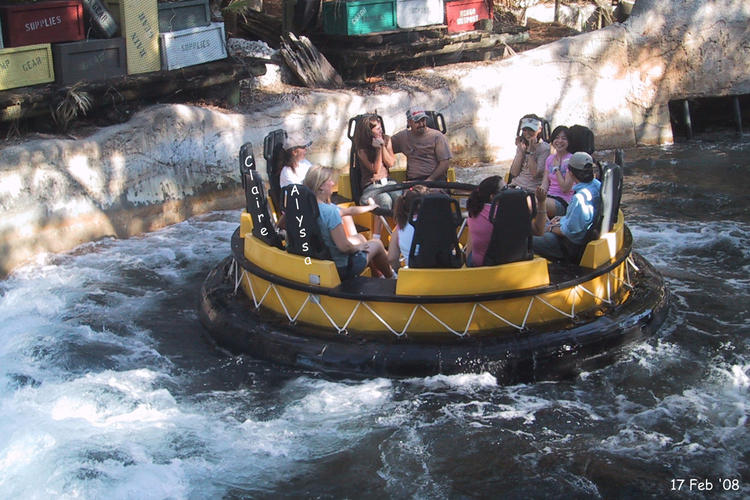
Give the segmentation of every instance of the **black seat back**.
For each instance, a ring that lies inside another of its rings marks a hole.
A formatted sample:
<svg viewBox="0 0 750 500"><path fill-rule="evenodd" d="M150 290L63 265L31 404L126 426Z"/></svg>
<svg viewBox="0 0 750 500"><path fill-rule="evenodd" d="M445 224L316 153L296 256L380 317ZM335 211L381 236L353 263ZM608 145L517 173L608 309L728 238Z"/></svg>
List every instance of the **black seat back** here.
<svg viewBox="0 0 750 500"><path fill-rule="evenodd" d="M350 119L348 124L347 135L351 142L350 153L349 158L350 186L352 194L352 200L359 205L362 192L362 188L361 184L362 180L361 167L355 147L354 141L360 127L366 126L366 119L372 116L376 116L380 122L382 130L385 135L385 128L382 116L372 113L358 115Z"/></svg>
<svg viewBox="0 0 750 500"><path fill-rule="evenodd" d="M445 120L442 114L438 112L434 111L425 111L427 118L426 123L427 127L440 131L442 134L446 134L447 130Z"/></svg>
<svg viewBox="0 0 750 500"><path fill-rule="evenodd" d="M623 181L622 167L617 164L604 163L603 166L601 192L601 205L600 214L601 220L600 224L596 225L601 234L611 231L617 220L622 193Z"/></svg>
<svg viewBox="0 0 750 500"><path fill-rule="evenodd" d="M585 152L591 155L595 152L595 147L594 134L589 128L581 125L574 125L568 128L568 152L572 153L581 152Z"/></svg>
<svg viewBox="0 0 750 500"><path fill-rule="evenodd" d="M245 192L246 204L246 211L251 215L253 223L252 235L272 246L282 249L283 247L281 238L275 228L270 215L262 179L256 169L246 169L243 174L243 184Z"/></svg>
<svg viewBox="0 0 750 500"><path fill-rule="evenodd" d="M256 170L256 165L253 152L253 147L251 142L247 142L240 147L239 154L239 163L240 177L243 189L246 189L244 174L250 171Z"/></svg>
<svg viewBox="0 0 750 500"><path fill-rule="evenodd" d="M534 194L522 189L504 188L493 199L490 211L490 220L493 226L492 234L484 260L483 265L487 266L498 265L518 261L529 260L533 258L531 222L536 215L536 202Z"/></svg>
<svg viewBox="0 0 750 500"><path fill-rule="evenodd" d="M279 165L279 160L287 134L283 129L276 129L268 134L264 139L263 155L266 162L266 167L269 183L269 194L279 217L281 216L280 209L281 205L280 200L281 195L280 190L280 175L281 165Z"/></svg>
<svg viewBox="0 0 750 500"><path fill-rule="evenodd" d="M320 227L318 223L319 211L317 199L311 191L303 185L297 184L291 184L282 189L283 210L286 216L286 233L287 251L294 254L306 256L318 259L331 259L331 255L329 250L322 238Z"/></svg>
<svg viewBox="0 0 750 500"><path fill-rule="evenodd" d="M409 267L418 268L457 268L462 266L463 261L457 238L456 230L461 225L462 219L459 203L444 193L430 193L415 201L411 208L409 219L414 227L414 234L409 257Z"/></svg>

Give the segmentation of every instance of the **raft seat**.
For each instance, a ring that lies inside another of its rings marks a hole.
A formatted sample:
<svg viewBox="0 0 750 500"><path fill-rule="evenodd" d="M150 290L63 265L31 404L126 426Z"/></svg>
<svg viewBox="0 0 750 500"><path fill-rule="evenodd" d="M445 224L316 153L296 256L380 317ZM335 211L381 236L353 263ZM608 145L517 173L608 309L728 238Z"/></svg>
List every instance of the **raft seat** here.
<svg viewBox="0 0 750 500"><path fill-rule="evenodd" d="M618 218L611 231L604 233L597 239L589 242L585 248L580 263L580 267L594 269L606 264L613 262L617 254L623 246L624 236L624 216L621 210L618 213Z"/></svg>
<svg viewBox="0 0 750 500"><path fill-rule="evenodd" d="M481 294L505 291L529 289L549 285L550 281L548 270L548 263L546 259L537 256L530 260L509 263L493 266L471 267L464 267L457 269L428 269L402 268L399 272L396 288L396 295L412 295L421 296L444 295L466 295Z"/></svg>
<svg viewBox="0 0 750 500"><path fill-rule="evenodd" d="M272 269L274 274L291 281L307 285L313 285L328 288L334 288L341 284L338 272L333 261L329 260L324 260L292 254L268 245L264 243L247 232L244 241L244 254L247 259L254 264L265 269Z"/></svg>

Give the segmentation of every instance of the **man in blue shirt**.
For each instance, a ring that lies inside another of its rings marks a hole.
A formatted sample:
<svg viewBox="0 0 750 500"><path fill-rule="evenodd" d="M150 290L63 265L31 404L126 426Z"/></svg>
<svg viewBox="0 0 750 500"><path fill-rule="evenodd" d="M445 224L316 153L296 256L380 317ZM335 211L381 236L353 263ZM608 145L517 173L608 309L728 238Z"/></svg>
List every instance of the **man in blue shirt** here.
<svg viewBox="0 0 750 500"><path fill-rule="evenodd" d="M547 222L546 210L539 210L533 225L534 234L533 241L533 249L535 253L546 258L554 260L577 259L587 243L587 233L592 226L601 207L600 192L601 182L594 178L593 169L594 161L588 153L578 152L571 156L568 165L570 172L575 178L577 182L573 187L574 195L567 208L565 216L556 217ZM544 207L546 192L540 188L536 191L537 207Z"/></svg>

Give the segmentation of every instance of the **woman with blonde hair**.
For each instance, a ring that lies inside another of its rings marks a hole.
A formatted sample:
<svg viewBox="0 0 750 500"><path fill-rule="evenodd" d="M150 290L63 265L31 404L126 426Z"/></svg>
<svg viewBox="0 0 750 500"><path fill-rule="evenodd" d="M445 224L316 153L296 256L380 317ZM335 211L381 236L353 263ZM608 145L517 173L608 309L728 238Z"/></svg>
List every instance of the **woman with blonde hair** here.
<svg viewBox="0 0 750 500"><path fill-rule="evenodd" d="M369 264L375 276L379 274L387 278L393 277L393 271L389 265L385 249L380 240L371 240L358 243L353 243L345 231L339 207L331 202L330 198L336 185L337 172L333 168L316 166L310 169L305 177L304 184L316 197L320 214L317 221L324 242L328 248L342 281L358 276Z"/></svg>

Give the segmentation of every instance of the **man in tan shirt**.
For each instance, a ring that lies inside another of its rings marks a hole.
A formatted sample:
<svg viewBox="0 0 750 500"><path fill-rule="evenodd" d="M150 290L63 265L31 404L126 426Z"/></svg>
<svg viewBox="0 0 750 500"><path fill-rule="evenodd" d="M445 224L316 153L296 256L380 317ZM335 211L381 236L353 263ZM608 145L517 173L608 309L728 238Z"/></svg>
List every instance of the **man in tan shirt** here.
<svg viewBox="0 0 750 500"><path fill-rule="evenodd" d="M441 132L426 126L427 114L420 108L413 108L407 111L407 122L408 128L397 133L391 138L394 153L403 153L407 159L407 180L411 181L416 180L442 181L446 180L446 174L452 157L447 139Z"/></svg>

